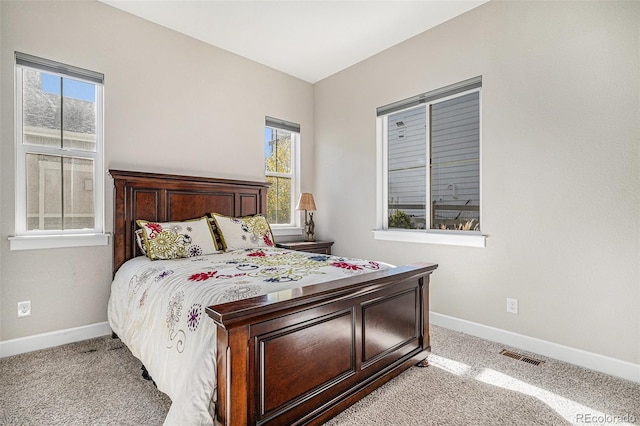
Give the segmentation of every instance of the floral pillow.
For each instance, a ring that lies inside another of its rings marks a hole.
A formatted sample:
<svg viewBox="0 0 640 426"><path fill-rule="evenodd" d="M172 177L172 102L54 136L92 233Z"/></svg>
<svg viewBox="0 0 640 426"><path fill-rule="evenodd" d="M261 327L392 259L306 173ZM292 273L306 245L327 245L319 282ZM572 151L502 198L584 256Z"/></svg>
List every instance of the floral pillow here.
<svg viewBox="0 0 640 426"><path fill-rule="evenodd" d="M229 217L215 213L211 213L212 216L221 235L222 242L226 250L230 250L265 247L272 247L275 245L273 236L268 222L264 216L258 215L243 217Z"/></svg>
<svg viewBox="0 0 640 426"><path fill-rule="evenodd" d="M143 238L146 254L151 260L172 259L196 256L215 253L219 251L207 216L201 218L182 222L169 222L161 223L142 220L138 220L137 223L143 231Z"/></svg>

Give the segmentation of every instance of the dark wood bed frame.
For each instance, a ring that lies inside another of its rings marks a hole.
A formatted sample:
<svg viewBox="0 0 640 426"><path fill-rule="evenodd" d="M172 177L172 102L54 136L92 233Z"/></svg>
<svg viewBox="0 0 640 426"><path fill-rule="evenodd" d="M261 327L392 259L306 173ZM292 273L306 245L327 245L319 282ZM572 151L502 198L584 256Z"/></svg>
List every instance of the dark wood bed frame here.
<svg viewBox="0 0 640 426"><path fill-rule="evenodd" d="M434 264L418 264L385 270L209 307L207 313L217 325L217 382L216 423L226 425L268 425L321 424L413 365L425 365L430 349L428 314L428 291L430 274L438 267ZM265 214L268 183L149 173L109 170L115 185L114 220L114 272L127 260L140 254L135 243L136 218L154 221L178 221L206 215L212 212L233 216Z"/></svg>

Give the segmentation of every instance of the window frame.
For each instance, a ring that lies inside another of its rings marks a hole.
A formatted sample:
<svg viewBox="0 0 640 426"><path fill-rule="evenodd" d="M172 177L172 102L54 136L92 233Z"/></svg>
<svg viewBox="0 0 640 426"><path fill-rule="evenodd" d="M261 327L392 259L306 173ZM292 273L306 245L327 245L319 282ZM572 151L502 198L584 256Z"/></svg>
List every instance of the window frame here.
<svg viewBox="0 0 640 426"><path fill-rule="evenodd" d="M378 240L477 247L486 247L486 237L481 231L467 231L431 229L431 193L433 189L431 185L431 173L428 165L426 176L426 189L425 222L429 224L423 229L404 229L388 228L388 185L389 181L388 158L388 118L391 114L416 108L422 105L426 105L425 113L426 115L427 135L430 135L431 124L429 118L430 105L442 102L475 92L479 94L479 190L479 214L481 228L483 223L482 180L482 89L481 76L397 102L378 109L378 115L376 123L377 157L377 175L376 180L377 192L377 200L376 229L373 230L374 238ZM430 165L430 138L427 136L425 142L426 146L426 164Z"/></svg>
<svg viewBox="0 0 640 426"><path fill-rule="evenodd" d="M99 73L16 52L15 57L15 91L14 95L15 131L15 236L9 237L10 250L22 250L103 245L108 244L108 236L104 231L104 177L105 173L104 160L104 76ZM32 145L24 144L23 99L24 69L29 69L96 85L96 151L91 151L69 148ZM74 159L89 159L93 161L93 187L94 227L90 229L27 230L27 190L26 159L28 154L40 154Z"/></svg>
<svg viewBox="0 0 640 426"><path fill-rule="evenodd" d="M270 172L265 169L265 177L283 177L291 179L291 197L290 201L291 221L288 223L275 224L269 223L274 236L301 236L303 231L301 224L300 214L295 209L296 203L300 193L300 144L301 136L300 125L287 121L267 116L266 115L264 127L269 128L284 130L291 132L291 173Z"/></svg>

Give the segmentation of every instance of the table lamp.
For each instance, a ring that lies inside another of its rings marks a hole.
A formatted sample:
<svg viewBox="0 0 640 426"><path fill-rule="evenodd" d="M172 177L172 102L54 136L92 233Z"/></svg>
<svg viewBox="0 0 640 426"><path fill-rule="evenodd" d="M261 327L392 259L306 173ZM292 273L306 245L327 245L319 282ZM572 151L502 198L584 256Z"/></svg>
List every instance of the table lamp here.
<svg viewBox="0 0 640 426"><path fill-rule="evenodd" d="M301 193L296 209L297 210L305 210L305 241L311 242L315 241L314 233L315 229L315 225L313 219L313 213L311 212L309 214L309 220L307 217L307 212L316 210L316 206L313 197L312 193Z"/></svg>

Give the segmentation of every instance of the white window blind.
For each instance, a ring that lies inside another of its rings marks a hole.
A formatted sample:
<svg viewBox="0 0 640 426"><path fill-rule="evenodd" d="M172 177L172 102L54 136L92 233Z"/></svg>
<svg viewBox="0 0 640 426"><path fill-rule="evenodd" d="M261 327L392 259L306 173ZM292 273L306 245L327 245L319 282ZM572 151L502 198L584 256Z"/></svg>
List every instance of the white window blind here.
<svg viewBox="0 0 640 426"><path fill-rule="evenodd" d="M16 96L15 102L17 135L16 142L16 236L12 241L12 249L30 248L29 244L19 241L21 237L40 237L37 248L69 246L70 236L102 234L104 229L103 198L104 175L103 156L103 104L102 99L104 74L22 53L15 52ZM53 243L42 243L44 237L65 236L65 242L60 245ZM106 244L106 235L96 239Z"/></svg>
<svg viewBox="0 0 640 426"><path fill-rule="evenodd" d="M480 176L480 91L482 83L480 76L452 85L428 92L378 108L377 112L381 126L381 152L382 183L379 209L383 216L381 222L381 229L400 229L427 232L462 232L480 234L481 187Z"/></svg>

